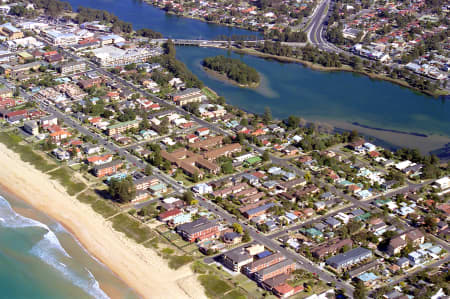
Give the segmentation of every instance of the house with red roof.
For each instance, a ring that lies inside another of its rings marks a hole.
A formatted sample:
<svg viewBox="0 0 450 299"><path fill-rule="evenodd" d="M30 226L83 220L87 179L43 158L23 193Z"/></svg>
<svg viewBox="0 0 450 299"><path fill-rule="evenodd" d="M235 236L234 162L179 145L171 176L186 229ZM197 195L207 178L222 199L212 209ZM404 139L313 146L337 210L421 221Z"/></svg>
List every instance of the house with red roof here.
<svg viewBox="0 0 450 299"><path fill-rule="evenodd" d="M169 210L159 214L158 216L158 220L164 222L172 220L174 217L179 215L183 213L182 212L180 209L176 208Z"/></svg>

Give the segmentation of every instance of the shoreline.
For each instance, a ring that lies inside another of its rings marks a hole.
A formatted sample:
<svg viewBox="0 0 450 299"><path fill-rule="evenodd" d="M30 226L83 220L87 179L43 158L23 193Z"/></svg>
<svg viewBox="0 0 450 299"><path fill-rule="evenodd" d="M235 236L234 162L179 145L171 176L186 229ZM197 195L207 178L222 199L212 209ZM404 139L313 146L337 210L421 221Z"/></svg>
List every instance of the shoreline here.
<svg viewBox="0 0 450 299"><path fill-rule="evenodd" d="M68 195L63 186L21 159L16 153L0 143L0 157L5 166L0 171L0 175L3 179L0 186L6 192L29 204L34 208L54 219L62 225L83 247L92 257L98 260L116 275L122 281L143 298L166 298L168 293L177 298L204 298L203 289L188 265L176 270L171 270L166 263L153 249L145 247L128 238L123 234L114 230L111 223L106 220L87 205L80 202L74 197Z"/></svg>
<svg viewBox="0 0 450 299"><path fill-rule="evenodd" d="M416 88L408 84L407 82L400 79L394 79L383 75L375 74L364 71L358 71L351 68L347 66L337 67L326 67L307 61L296 58L263 53L250 48L242 48L232 47L231 50L237 53L249 55L266 59L273 59L283 63L298 63L304 66L316 71L329 72L348 72L366 76L372 79L378 80L385 81L410 89L414 92L418 92L437 99L448 96L448 94L432 93L427 91L423 91Z"/></svg>
<svg viewBox="0 0 450 299"><path fill-rule="evenodd" d="M260 86L261 81L258 82L251 85L246 85L240 84L237 82L229 78L225 75L210 69L202 65L202 69L204 70L206 74L216 79L225 83L228 83L235 86L243 88L247 88L251 89L256 88Z"/></svg>
<svg viewBox="0 0 450 299"><path fill-rule="evenodd" d="M211 21L209 21L203 18L186 15L178 13L174 11L168 11L149 0L144 0L143 3L153 7L162 11L166 14L169 15L184 18L193 20L197 20L205 23L210 24L221 26L246 30L257 33L262 33L259 29L240 26L236 24L230 24Z"/></svg>

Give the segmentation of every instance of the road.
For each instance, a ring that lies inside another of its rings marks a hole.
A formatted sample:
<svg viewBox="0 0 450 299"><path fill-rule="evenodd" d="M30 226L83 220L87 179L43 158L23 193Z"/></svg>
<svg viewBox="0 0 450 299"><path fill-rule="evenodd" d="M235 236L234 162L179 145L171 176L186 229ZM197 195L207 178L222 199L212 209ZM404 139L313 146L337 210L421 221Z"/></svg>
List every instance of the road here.
<svg viewBox="0 0 450 299"><path fill-rule="evenodd" d="M215 214L229 223L239 222L243 228L247 230L252 238L256 241L271 249L279 251L287 257L297 262L300 267L319 276L321 280L328 282L334 282L337 288L344 290L350 296L353 292L353 287L347 283L337 280L335 276L323 270L304 257L281 246L273 239L287 231L284 231L268 236L263 235L250 226L245 223L240 221L218 206L199 195L195 194L200 206ZM47 112L55 115L67 125L77 130L83 134L91 137L107 149L118 154L129 163L139 168L144 169L148 164L134 156L125 149L120 147L109 141L107 137L93 132L69 116L52 107L38 103L41 109ZM216 133L226 136L231 134L218 126L205 121L189 113L178 106L159 98L154 95L144 91L127 81L97 66L91 62L83 59L92 69L112 79L154 101L165 107L170 107L178 113L184 116L189 115L192 120ZM351 196L344 194L333 186L329 185L330 191L341 197L346 199L354 205L341 210L343 211L355 207L362 207L368 209L374 209L370 201L361 201ZM162 172L158 169L154 168L154 175L169 186L171 186L176 193L182 194L188 190L185 187L179 184L171 177ZM291 164L289 160L280 158L273 155L269 155L272 162L286 168L300 176L304 176L304 172L295 166ZM318 9L315 17L319 22L324 19L319 13L323 13L329 0L325 0ZM248 143L258 153L263 154L264 150ZM67 55L75 59L80 59L75 55L66 51L62 51ZM311 31L317 30L317 26L318 22L313 23ZM316 186L324 186L325 183L315 180ZM23 91L24 97L30 98L30 95ZM330 215L327 215L311 221L317 221ZM296 226L288 229L291 230L299 229ZM394 192L401 192L400 189Z"/></svg>

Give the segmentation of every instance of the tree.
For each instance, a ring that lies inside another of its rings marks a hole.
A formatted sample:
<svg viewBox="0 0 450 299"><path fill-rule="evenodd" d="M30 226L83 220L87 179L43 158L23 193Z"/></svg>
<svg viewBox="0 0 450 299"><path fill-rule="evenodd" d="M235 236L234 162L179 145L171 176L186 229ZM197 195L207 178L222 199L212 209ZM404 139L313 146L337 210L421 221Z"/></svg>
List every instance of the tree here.
<svg viewBox="0 0 450 299"><path fill-rule="evenodd" d="M238 223L233 223L233 229L236 233L241 234L243 233L243 229L242 226Z"/></svg>
<svg viewBox="0 0 450 299"><path fill-rule="evenodd" d="M271 111L269 107L265 107L263 118L263 122L266 124L268 124L271 120L272 122L272 115Z"/></svg>
<svg viewBox="0 0 450 299"><path fill-rule="evenodd" d="M189 205L191 205L195 202L195 198L192 192L190 191L186 191L183 195L182 200L186 202Z"/></svg>
<svg viewBox="0 0 450 299"><path fill-rule="evenodd" d="M356 299L365 299L367 295L367 291L366 287L362 281L360 280L358 280L357 284L356 282L355 290L353 294L353 297Z"/></svg>
<svg viewBox="0 0 450 299"><path fill-rule="evenodd" d="M268 161L270 160L270 156L268 151L266 150L265 150L262 156L262 160L264 161Z"/></svg>
<svg viewBox="0 0 450 299"><path fill-rule="evenodd" d="M310 182L311 180L311 175L309 171L305 173L304 177L307 182Z"/></svg>
<svg viewBox="0 0 450 299"><path fill-rule="evenodd" d="M242 242L246 243L251 241L251 238L247 230L245 230L242 238Z"/></svg>
<svg viewBox="0 0 450 299"><path fill-rule="evenodd" d="M153 174L153 170L152 166L148 165L147 164L144 171L147 176L149 176Z"/></svg>
<svg viewBox="0 0 450 299"><path fill-rule="evenodd" d="M132 180L131 176L129 176L122 180L114 179L113 178L110 182L109 188L109 192L113 198L117 200L122 203L126 203L131 201L134 198L136 191L135 187Z"/></svg>
<svg viewBox="0 0 450 299"><path fill-rule="evenodd" d="M231 161L228 161L223 164L222 163L221 169L222 167L222 172L225 174L229 174L233 173L233 166Z"/></svg>

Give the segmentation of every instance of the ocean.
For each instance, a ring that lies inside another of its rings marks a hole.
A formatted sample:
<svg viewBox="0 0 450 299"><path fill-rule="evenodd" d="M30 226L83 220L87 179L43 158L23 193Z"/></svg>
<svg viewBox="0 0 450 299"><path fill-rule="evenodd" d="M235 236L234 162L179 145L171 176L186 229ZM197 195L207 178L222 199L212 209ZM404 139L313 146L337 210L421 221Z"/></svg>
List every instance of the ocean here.
<svg viewBox="0 0 450 299"><path fill-rule="evenodd" d="M73 236L60 224L12 195L1 191L0 202L0 298L61 298L139 298L138 295L101 263L89 254Z"/></svg>

